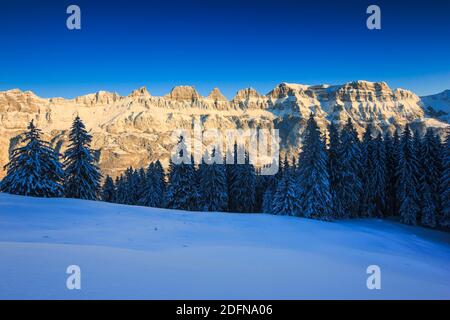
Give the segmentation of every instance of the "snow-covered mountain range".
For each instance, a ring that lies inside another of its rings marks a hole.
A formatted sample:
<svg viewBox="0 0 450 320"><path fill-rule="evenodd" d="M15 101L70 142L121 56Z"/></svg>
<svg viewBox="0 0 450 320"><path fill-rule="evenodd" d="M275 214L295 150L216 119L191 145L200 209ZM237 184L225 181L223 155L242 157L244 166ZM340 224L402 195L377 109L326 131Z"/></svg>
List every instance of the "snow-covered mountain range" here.
<svg viewBox="0 0 450 320"><path fill-rule="evenodd" d="M79 115L93 135L93 148L97 150L102 172L115 176L130 166L137 167L146 166L152 159L168 159L174 143L171 135L174 130L183 128L190 129L195 121L199 121L204 129L217 128L221 130L240 128L275 128L280 130L281 146L284 151L296 153L301 143L301 135L307 119L311 112L315 114L322 129L331 121L343 122L352 117L360 133L368 122L373 122L378 131L391 131L402 127L408 122L413 122L417 129L432 126L442 130L448 126L448 117L436 110L449 110L449 91L436 95L421 98L412 92L404 89L392 89L384 82L355 81L341 85L306 85L281 83L264 96L251 88L238 91L235 97L228 101L216 87L207 97L203 97L192 86L176 86L165 96L152 96L144 87L136 90L126 97L115 93L102 91L72 99L39 97L30 91L23 91L16 89L0 92L0 167L7 163L9 151L18 143L18 135L24 131L32 118L52 144L63 151L66 144L68 130L75 115ZM0 170L0 178L5 173Z"/></svg>

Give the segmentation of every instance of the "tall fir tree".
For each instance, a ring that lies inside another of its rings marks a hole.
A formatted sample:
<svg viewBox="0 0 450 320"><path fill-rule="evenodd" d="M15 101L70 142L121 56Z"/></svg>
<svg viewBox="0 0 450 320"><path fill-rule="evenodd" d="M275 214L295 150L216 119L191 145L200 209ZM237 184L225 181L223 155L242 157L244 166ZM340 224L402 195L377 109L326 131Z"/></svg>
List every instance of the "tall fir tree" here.
<svg viewBox="0 0 450 320"><path fill-rule="evenodd" d="M114 202L114 200L116 197L116 192L114 182L112 178L108 175L107 176L104 183L102 187L101 195L101 199L106 202Z"/></svg>
<svg viewBox="0 0 450 320"><path fill-rule="evenodd" d="M141 197L139 201L140 204L145 206L161 208L165 207L166 201L166 188L165 175L164 170L159 160L154 163L150 163L146 173L145 184L143 192Z"/></svg>
<svg viewBox="0 0 450 320"><path fill-rule="evenodd" d="M332 121L328 127L329 140L328 151L328 169L330 180L330 190L332 197L332 201L333 215L337 218L341 218L345 217L345 213L339 195L341 188L342 179L341 175L342 167L341 169L340 158L341 138L339 130L337 125Z"/></svg>
<svg viewBox="0 0 450 320"><path fill-rule="evenodd" d="M63 191L61 183L63 177L63 173L61 165L59 161L59 154L52 148L48 142L44 141L40 138L41 134L40 130L35 126L32 120L28 126L28 130L23 136L21 142L24 146L13 149L10 161L5 167L7 173L0 185L0 191L14 194L39 197L57 197L61 196Z"/></svg>
<svg viewBox="0 0 450 320"><path fill-rule="evenodd" d="M341 133L341 147L339 151L341 187L338 191L338 196L340 199L345 217L359 217L360 201L362 193L362 183L360 175L361 166L361 151L357 133L350 118L349 118Z"/></svg>
<svg viewBox="0 0 450 320"><path fill-rule="evenodd" d="M437 225L439 213L439 201L440 203L439 193L441 174L441 144L439 138L436 138L433 128L428 128L420 145L420 149L418 154L419 164L419 183L421 211L421 221L422 225L433 228Z"/></svg>
<svg viewBox="0 0 450 320"><path fill-rule="evenodd" d="M442 154L442 172L440 180L440 191L439 189L440 197L441 213L440 224L446 228L450 228L450 130L447 130L446 137L443 147Z"/></svg>
<svg viewBox="0 0 450 320"><path fill-rule="evenodd" d="M116 187L116 193L114 201L117 203L122 204L127 204L128 199L127 186L125 176L122 174L116 181L115 185Z"/></svg>
<svg viewBox="0 0 450 320"><path fill-rule="evenodd" d="M188 210L192 211L197 210L198 200L199 195L198 194L196 179L196 172L194 164L191 157L189 161L182 161L179 163L174 163L171 157L169 165L169 181L167 193L167 203L168 207L173 209ZM179 147L179 154L178 152L179 159L183 159L190 154L187 150L187 148L183 138L180 138Z"/></svg>
<svg viewBox="0 0 450 320"><path fill-rule="evenodd" d="M262 201L262 213L273 213L273 198L275 194L278 183L281 179L282 173L283 171L282 164L279 158L277 159L273 159L272 163L272 167L278 167L278 171L275 175L271 175L265 176L266 180L266 185L265 190L263 194Z"/></svg>
<svg viewBox="0 0 450 320"><path fill-rule="evenodd" d="M400 142L399 137L397 129L392 136L388 133L386 133L384 141L386 159L385 160L386 175L385 182L385 206L386 204L385 214L388 216L398 216L399 207L397 199L397 194L398 180L397 171L399 158Z"/></svg>
<svg viewBox="0 0 450 320"><path fill-rule="evenodd" d="M360 212L362 216L369 217L373 216L374 210L373 194L371 189L372 185L372 181L374 176L374 145L372 136L373 126L371 122L369 122L364 133L362 141L360 145L362 170L365 174L360 175L361 177L362 188L360 208Z"/></svg>
<svg viewBox="0 0 450 320"><path fill-rule="evenodd" d="M217 156L216 152L222 160L220 149L213 149L210 156L207 149L205 152L204 159L209 158L209 161L204 161L200 164L198 172L199 182L199 193L200 197L199 202L199 210L204 211L226 211L228 204L228 197L227 182L226 169L224 163L218 163L211 161Z"/></svg>
<svg viewBox="0 0 450 320"><path fill-rule="evenodd" d="M370 172L370 182L369 186L371 202L368 207L370 216L381 217L385 216L386 204L386 196L385 192L386 180L386 154L385 145L381 133L379 133L376 138L372 142L372 149L371 153L372 161L372 165L373 171Z"/></svg>
<svg viewBox="0 0 450 320"><path fill-rule="evenodd" d="M255 212L262 212L263 200L265 191L266 191L269 179L268 180L269 176L263 175L261 173L261 168L257 168L256 171L256 175L255 206Z"/></svg>
<svg viewBox="0 0 450 320"><path fill-rule="evenodd" d="M255 194L256 190L256 175L254 166L250 163L248 154L244 149L242 145L236 149L235 156L237 160L237 154L239 153L244 155L244 163L240 163L236 160L233 166L231 166L229 181L230 181L229 194L229 211L234 212L254 212L256 200Z"/></svg>
<svg viewBox="0 0 450 320"><path fill-rule="evenodd" d="M408 123L403 132L400 143L399 162L397 171L398 179L398 195L397 197L400 203L399 214L400 212L401 220L404 224L417 225L417 219L420 211L418 191L418 183L417 179L418 173L418 165L417 156L414 151L413 138Z"/></svg>
<svg viewBox="0 0 450 320"><path fill-rule="evenodd" d="M97 199L100 188L101 173L95 162L93 151L90 146L92 140L92 136L87 131L81 119L77 116L74 120L69 136L70 143L64 155L65 160L64 163L64 187L66 197L93 200Z"/></svg>
<svg viewBox="0 0 450 320"><path fill-rule="evenodd" d="M146 171L142 166L138 171L137 169L138 179L138 188L139 188L136 193L136 204L140 204L140 199L144 197L145 189L147 185L147 178Z"/></svg>
<svg viewBox="0 0 450 320"><path fill-rule="evenodd" d="M137 190L139 186L138 185L139 181L138 180L138 176L135 171L132 167L128 167L130 168L127 168L124 174L123 181L122 193L121 197L123 205L124 204L131 205L135 205L137 200Z"/></svg>
<svg viewBox="0 0 450 320"><path fill-rule="evenodd" d="M330 191L330 182L327 168L328 160L325 143L319 128L312 114L311 114L306 126L303 142L302 150L299 159L298 176L301 210L301 215L308 218L313 218L327 221L332 219L332 199Z"/></svg>
<svg viewBox="0 0 450 320"><path fill-rule="evenodd" d="M285 159L284 164L283 175L281 179L278 183L272 200L272 213L277 215L281 215L298 216L301 214L301 201L299 191L300 187L298 183L297 171L295 167L289 165L287 159Z"/></svg>

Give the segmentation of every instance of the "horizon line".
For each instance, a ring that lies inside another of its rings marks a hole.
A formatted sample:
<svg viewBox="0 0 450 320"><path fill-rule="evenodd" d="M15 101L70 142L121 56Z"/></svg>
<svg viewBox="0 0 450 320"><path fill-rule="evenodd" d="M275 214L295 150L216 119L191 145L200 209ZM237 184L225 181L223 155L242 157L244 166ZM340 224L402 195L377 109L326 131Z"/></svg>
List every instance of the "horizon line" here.
<svg viewBox="0 0 450 320"><path fill-rule="evenodd" d="M102 89L87 91L73 96L63 95L57 95L39 94L40 89L22 88L28 86L18 86L7 89L0 90L1 93L17 90L21 92L30 92L40 98L47 99L63 98L69 100L84 96L103 92L107 93L116 94L121 97L127 97L131 95L136 91L144 89L153 97L164 97L170 94L176 87L189 87L194 89L199 94L201 98L207 98L216 89L229 101L233 100L238 93L243 90L252 89L262 96L266 96L274 89L283 84L290 85L298 85L308 87L337 87L352 83L361 82L376 84L386 84L392 91L401 90L409 91L415 94L419 97L424 97L441 93L450 89L446 89L425 95L421 95L417 94L412 90L401 87L390 87L387 81L372 81L359 79L357 80L348 81L338 84L321 83L312 85L295 82L282 81L277 84L265 94L254 86L250 85L236 90L234 96L230 98L229 95L223 93L221 89L217 86L212 86L206 95L201 93L200 91L206 92L203 90L199 90L195 84L188 84L172 85L170 89L163 94L152 94L151 90L148 90L148 86L144 84L142 85L133 86L134 88L126 94L118 92L124 90L116 90Z"/></svg>

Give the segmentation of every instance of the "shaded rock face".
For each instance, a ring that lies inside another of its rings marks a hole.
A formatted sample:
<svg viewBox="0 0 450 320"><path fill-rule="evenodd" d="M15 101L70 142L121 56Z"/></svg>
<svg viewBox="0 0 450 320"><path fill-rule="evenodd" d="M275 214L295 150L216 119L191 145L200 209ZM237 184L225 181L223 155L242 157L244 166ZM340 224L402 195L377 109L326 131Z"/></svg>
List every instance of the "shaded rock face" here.
<svg viewBox="0 0 450 320"><path fill-rule="evenodd" d="M262 95L251 88L240 90L232 100L228 101L216 87L207 97L203 97L191 86L177 86L165 97L152 97L146 88L137 89L127 96L103 91L71 99L55 98L43 99L28 91L12 90L0 92L0 177L4 176L3 166L7 163L10 151L19 141L18 136L25 131L28 123L33 119L48 141L62 153L66 148L68 131L75 116L79 115L93 136L92 146L95 150L103 173L116 176L130 166L136 167L147 166L150 161L161 159L166 165L176 142L172 133L178 129L192 129L195 122L199 123L202 129L218 129L222 132L228 129L279 129L282 151L297 156L301 145L302 133L309 115L313 112L322 130L332 121L342 123L350 117L361 134L369 120L380 131L393 131L412 121L417 128L422 129L426 126L434 126L443 131L448 124L435 120L431 121L424 116L421 99L408 90L391 90L386 83L375 83L363 81L357 81L341 85L322 85L312 86L283 83L276 87L266 95Z"/></svg>
<svg viewBox="0 0 450 320"><path fill-rule="evenodd" d="M446 90L434 95L425 96L421 97L422 103L427 115L450 123L450 90Z"/></svg>

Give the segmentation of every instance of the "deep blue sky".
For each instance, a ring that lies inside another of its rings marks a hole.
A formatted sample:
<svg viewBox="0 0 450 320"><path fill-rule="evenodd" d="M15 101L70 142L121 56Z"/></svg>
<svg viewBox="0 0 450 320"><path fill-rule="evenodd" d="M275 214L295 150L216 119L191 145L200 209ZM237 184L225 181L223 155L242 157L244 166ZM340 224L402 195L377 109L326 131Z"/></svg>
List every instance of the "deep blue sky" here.
<svg viewBox="0 0 450 320"><path fill-rule="evenodd" d="M450 1L359 1L353 0L325 1L202 0L182 1L97 1L43 1L1 0L0 7L0 90L15 88L34 91L43 97L58 96L70 97L100 90L116 91L126 95L134 88L145 85L152 95L166 94L175 84L195 85L204 96L217 85L226 96L232 97L237 89L252 86L263 94L282 81L308 84L327 83L334 84L360 79L375 81L386 80L391 87L404 87L422 95L434 93L450 88ZM366 28L366 9L369 4L379 4L382 11L382 31L371 31ZM82 14L82 31L69 31L66 27L66 7L71 4L80 5Z"/></svg>

